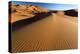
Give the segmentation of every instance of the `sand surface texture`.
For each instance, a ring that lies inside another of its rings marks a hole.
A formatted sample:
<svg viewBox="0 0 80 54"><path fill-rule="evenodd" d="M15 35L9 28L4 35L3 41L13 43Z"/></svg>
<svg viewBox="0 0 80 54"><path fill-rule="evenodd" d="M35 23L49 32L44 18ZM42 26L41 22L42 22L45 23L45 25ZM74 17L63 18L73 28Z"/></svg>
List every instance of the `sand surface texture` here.
<svg viewBox="0 0 80 54"><path fill-rule="evenodd" d="M64 15L60 15L59 13L54 14L56 13L51 13L53 14L45 18L43 18L43 19L28 25L26 25L19 29L13 32L12 33L12 52L20 52L35 51L40 51L45 50L43 51L48 50L56 50L69 49L73 49L77 48L77 32L78 34L77 29L77 17L73 17Z"/></svg>

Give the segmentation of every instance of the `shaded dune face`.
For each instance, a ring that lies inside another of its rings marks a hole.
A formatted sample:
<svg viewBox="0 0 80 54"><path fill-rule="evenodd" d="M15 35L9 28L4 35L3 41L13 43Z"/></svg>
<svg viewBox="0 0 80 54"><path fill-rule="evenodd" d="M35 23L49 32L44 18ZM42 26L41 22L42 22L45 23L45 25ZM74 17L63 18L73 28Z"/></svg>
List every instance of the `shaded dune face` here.
<svg viewBox="0 0 80 54"><path fill-rule="evenodd" d="M23 19L21 19L13 23L12 24L12 31L18 30L20 28L26 26L24 25L28 25L36 22L37 21L38 21L51 15L51 13L50 12L46 13L44 12L42 13L36 14L36 16L29 18L25 19L27 18Z"/></svg>
<svg viewBox="0 0 80 54"><path fill-rule="evenodd" d="M70 10L64 11L64 14L69 16L78 17L78 11L73 9L74 10Z"/></svg>
<svg viewBox="0 0 80 54"><path fill-rule="evenodd" d="M59 13L54 14L56 13L51 13L53 14L45 18L43 18L43 19L28 25L29 26L26 25L23 27L13 32L12 33L12 52L19 52L34 51L51 50L66 49L73 49L77 48L77 23L75 21L77 20L72 21L74 20L70 19L69 18L72 18L68 16L68 18L66 16L59 15L61 14Z"/></svg>

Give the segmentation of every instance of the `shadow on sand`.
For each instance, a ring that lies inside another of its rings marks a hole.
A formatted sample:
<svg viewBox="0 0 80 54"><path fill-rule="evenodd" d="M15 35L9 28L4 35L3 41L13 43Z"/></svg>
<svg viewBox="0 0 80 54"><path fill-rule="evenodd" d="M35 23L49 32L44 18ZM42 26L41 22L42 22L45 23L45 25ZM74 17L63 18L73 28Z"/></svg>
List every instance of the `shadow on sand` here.
<svg viewBox="0 0 80 54"><path fill-rule="evenodd" d="M35 15L35 16L28 19L25 19L17 21L11 24L12 23L8 23L12 25L10 25L12 30L12 31L16 31L17 29L21 28L26 25L28 25L40 20L45 18L51 15L51 12L46 13L42 12L44 13L39 13Z"/></svg>

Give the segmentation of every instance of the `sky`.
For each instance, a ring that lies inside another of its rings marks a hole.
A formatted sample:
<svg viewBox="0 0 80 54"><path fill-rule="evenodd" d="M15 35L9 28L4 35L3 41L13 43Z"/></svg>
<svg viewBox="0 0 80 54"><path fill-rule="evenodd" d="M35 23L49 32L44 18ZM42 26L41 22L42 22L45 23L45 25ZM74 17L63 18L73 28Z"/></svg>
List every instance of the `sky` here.
<svg viewBox="0 0 80 54"><path fill-rule="evenodd" d="M51 3L46 3L34 2L30 2L18 1L12 1L12 3L23 5L28 5L29 4L42 7L49 10L66 10L73 9L77 9L78 8L77 5L73 4L63 4Z"/></svg>

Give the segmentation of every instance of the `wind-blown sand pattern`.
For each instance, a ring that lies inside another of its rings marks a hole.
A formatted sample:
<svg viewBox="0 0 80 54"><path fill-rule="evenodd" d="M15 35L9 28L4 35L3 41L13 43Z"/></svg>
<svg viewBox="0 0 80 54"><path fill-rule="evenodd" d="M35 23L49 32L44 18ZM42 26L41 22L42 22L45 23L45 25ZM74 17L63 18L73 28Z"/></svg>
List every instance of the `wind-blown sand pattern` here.
<svg viewBox="0 0 80 54"><path fill-rule="evenodd" d="M78 30L77 25L77 17L75 17L64 15L64 12L60 11L62 12L52 13L50 13L52 14L46 17L42 17L44 18L28 25L23 26L23 27L18 29L14 31L12 31L12 35L11 38L12 42L11 43L12 47L11 51L14 52L24 52L39 51L43 51L52 50L56 50L71 49L76 49L77 47L77 32L78 34L77 30L78 32L77 28ZM15 18L15 14L14 17L12 14L12 19L13 17L12 21L15 20L13 19L19 17L23 18L20 16L16 16ZM32 17L36 16L34 15L36 14L31 14ZM12 23L14 23L13 21Z"/></svg>

